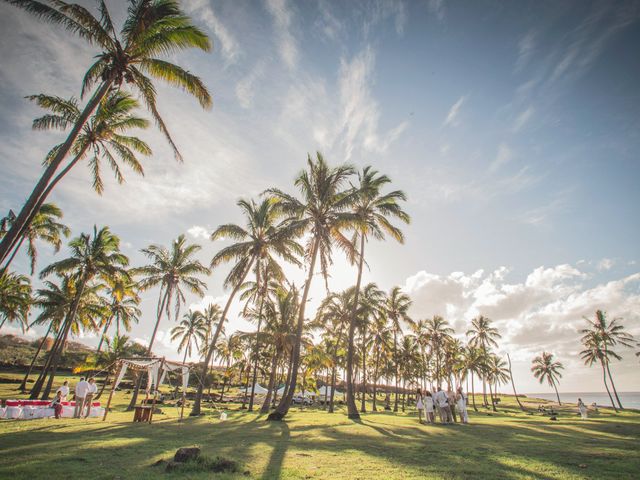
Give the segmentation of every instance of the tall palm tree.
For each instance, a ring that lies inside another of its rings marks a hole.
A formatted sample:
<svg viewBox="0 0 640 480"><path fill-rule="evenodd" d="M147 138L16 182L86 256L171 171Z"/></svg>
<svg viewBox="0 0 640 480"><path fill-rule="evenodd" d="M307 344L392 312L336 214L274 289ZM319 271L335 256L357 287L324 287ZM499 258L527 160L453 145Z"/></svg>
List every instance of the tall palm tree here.
<svg viewBox="0 0 640 480"><path fill-rule="evenodd" d="M363 392L360 410L362 413L366 413L366 388L367 378L366 374L367 370L367 353L368 349L372 344L372 336L369 331L369 327L373 324L383 309L386 298L385 292L379 289L376 283L368 283L362 290L362 295L359 297L360 307L356 312L357 321L356 326L359 330L361 335L361 346L362 378ZM352 384L352 393L355 397L355 390ZM350 418L360 418L351 416ZM353 316L353 308L351 313Z"/></svg>
<svg viewBox="0 0 640 480"><path fill-rule="evenodd" d="M96 351L99 353L103 342L107 337L107 333L112 323L115 323L116 331L115 335L119 338L121 325L126 331L130 331L132 323L138 323L141 313L139 306L140 300L137 289L137 284L133 282L128 278L117 276L106 279L105 283L107 296L109 300L108 305L109 314L106 316L102 326L102 334Z"/></svg>
<svg viewBox="0 0 640 480"><path fill-rule="evenodd" d="M36 212L33 219L18 242L3 268L4 271L9 265L20 249L24 241L27 240L27 254L30 260L31 275L34 275L37 258L37 250L36 241L40 240L52 245L57 254L61 246L63 237L68 237L70 233L70 229L58 221L63 215L62 210L53 203L41 204ZM7 227L10 227L15 218L11 211L4 221L6 227L0 229L0 239L3 235L3 230Z"/></svg>
<svg viewBox="0 0 640 480"><path fill-rule="evenodd" d="M75 321L83 294L90 282L95 278L104 279L118 275L127 276L128 257L121 253L119 248L120 242L119 238L111 232L108 227L103 227L99 230L94 226L93 235L83 234L69 242L71 256L66 259L53 263L45 268L40 274L41 278L45 278L52 274L73 274L76 278L76 290L74 298L52 349L52 354L35 384L31 392L31 398L36 398L40 392L47 374L49 372L49 381L42 394L44 400L48 397L57 368L63 346Z"/></svg>
<svg viewBox="0 0 640 480"><path fill-rule="evenodd" d="M499 385L506 383L509 379L509 370L505 361L496 355L490 355L488 365L488 375L490 392L492 399L492 407L495 412L496 410L495 405L496 401L494 398L494 392L497 397L497 389ZM492 383L494 387L492 392L491 388Z"/></svg>
<svg viewBox="0 0 640 480"><path fill-rule="evenodd" d="M44 201L45 192L56 172L69 153L87 120L109 92L114 89L119 90L125 83L141 96L159 128L173 149L177 158L181 157L158 110L156 100L157 93L151 77L182 89L195 97L204 108L211 107L211 96L200 79L177 65L157 57L169 57L183 50L197 48L207 52L212 48L208 36L192 24L190 18L184 14L176 0L130 0L125 20L118 34L104 0L98 2L98 17L82 6L58 0L41 1L31 0L5 0L9 3L27 11L43 21L58 25L101 49L96 61L88 69L82 83L82 95L95 91L83 109L64 142L51 158L44 172L17 217L15 223L0 243L0 261L4 261L26 227L33 211L37 210L38 202Z"/></svg>
<svg viewBox="0 0 640 480"><path fill-rule="evenodd" d="M399 376L397 359L398 357L398 335L402 333L402 323L412 324L412 320L409 316L408 312L412 302L410 298L407 294L403 293L400 287L396 286L392 288L387 297L384 308L386 312L386 316L390 324L391 331L393 332L393 354L395 369L394 378L395 376L395 391L394 412L398 412L398 402L399 388L398 384Z"/></svg>
<svg viewBox="0 0 640 480"><path fill-rule="evenodd" d="M237 202L245 218L246 228L235 224L220 225L211 235L212 240L227 238L237 242L220 250L211 261L212 269L224 263L235 262L224 282L224 286L232 290L226 303L211 342L204 364L203 379L214 352L215 346L233 300L254 265L258 267L268 265L267 269L272 272L282 272L277 260L278 257L299 266L298 255L302 254L302 247L294 240L300 235L303 226L299 223L288 220L280 221L281 213L276 199L266 197L258 205L253 201L241 200ZM199 384L195 400L190 416L200 415L203 386Z"/></svg>
<svg viewBox="0 0 640 480"><path fill-rule="evenodd" d="M580 352L581 357L586 365L591 366L597 363L601 364L604 384L612 405L615 411L618 412L618 408L612 396L609 388L607 379L606 362L605 357L612 353L607 351L606 355L603 347L603 343L598 332L593 330L583 330L583 334L581 341L585 349Z"/></svg>
<svg viewBox="0 0 640 480"><path fill-rule="evenodd" d="M555 361L553 354L547 352L543 352L540 356L535 357L532 362L531 370L537 380L538 379L541 384L546 380L549 385L553 387L556 393L559 405L561 405L561 402L557 388L557 385L562 375L560 371L564 368L561 362Z"/></svg>
<svg viewBox="0 0 640 480"><path fill-rule="evenodd" d="M612 376L609 365L611 357L620 361L621 357L611 349L620 344L626 347L633 347L633 336L625 331L620 318L615 318L610 321L606 318L606 313L598 309L595 313L595 319L591 320L585 317L584 318L589 324L591 328L583 329L581 333L591 339L599 339L601 344L602 354L601 359L605 367L619 408L624 409L619 398ZM592 333L596 335L592 337L588 337Z"/></svg>
<svg viewBox="0 0 640 480"><path fill-rule="evenodd" d="M206 332L206 321L204 315L199 311L195 310L184 314L183 319L178 325L172 328L170 332L171 336L171 341L179 340L178 352L184 351L183 363L185 363L187 356L191 356L193 346L198 349L198 342L204 341Z"/></svg>
<svg viewBox="0 0 640 480"><path fill-rule="evenodd" d="M16 322L19 324L23 332L28 328L28 316L31 305L31 283L28 277L20 274L5 271L0 274L0 328L7 322L11 323Z"/></svg>
<svg viewBox="0 0 640 480"><path fill-rule="evenodd" d="M373 380L373 392L372 390L373 399L372 410L377 412L377 385L380 375L382 366L393 352L392 339L392 333L388 326L388 321L384 307L375 318L372 324L371 332L372 344L374 353Z"/></svg>
<svg viewBox="0 0 640 480"><path fill-rule="evenodd" d="M469 337L469 342L471 346L478 347L482 350L483 356L488 360L488 354L491 347L497 347L497 339L501 338L501 336L496 328L491 326L491 320L488 318L481 315L476 318L472 319L471 328L465 333ZM486 389L486 379L483 375L483 395L485 407L487 406Z"/></svg>
<svg viewBox="0 0 640 480"><path fill-rule="evenodd" d="M309 235L305 248L305 259L309 262L296 325L296 340L292 354L291 377L287 392L281 399L276 411L269 415L269 420L282 420L286 415L291 405L297 381L298 371L300 365L301 349L306 307L308 296L318 258L320 263L320 270L327 286L328 269L332 262L333 247L337 246L344 251L352 261L355 257L355 250L351 241L342 232L353 223L349 210L355 200L355 191L345 188L348 178L355 172L350 165L341 165L337 167L330 167L318 151L315 160L308 155L307 164L308 169L300 173L296 178L294 183L303 198L299 199L275 188L266 191L279 200L279 206L282 212L296 219L293 223Z"/></svg>
<svg viewBox="0 0 640 480"><path fill-rule="evenodd" d="M347 367L347 394L346 399L349 419L360 419L355 400L355 393L353 380L354 338L356 327L356 310L359 304L359 298L365 254L364 250L368 238L372 237L383 241L387 233L401 244L405 241L402 231L390 222L390 218L396 218L406 223L410 223L410 216L400 208L399 201L406 201L406 196L403 192L398 190L383 194L382 189L391 182L389 177L381 174L367 165L358 175L358 183L355 188L356 194L352 214L353 227L355 232L354 243L360 242L358 253L358 269L355 290L355 299L352 312L348 336Z"/></svg>

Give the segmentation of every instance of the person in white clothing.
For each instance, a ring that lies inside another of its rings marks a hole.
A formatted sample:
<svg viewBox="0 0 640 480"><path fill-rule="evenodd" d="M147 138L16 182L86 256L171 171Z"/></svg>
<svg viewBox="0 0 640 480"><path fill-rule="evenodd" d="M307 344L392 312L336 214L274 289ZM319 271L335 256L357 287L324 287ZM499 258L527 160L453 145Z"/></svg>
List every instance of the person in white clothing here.
<svg viewBox="0 0 640 480"><path fill-rule="evenodd" d="M435 423L434 414L434 401L430 391L426 391L423 400L424 405L425 409L425 418L426 422L431 423Z"/></svg>
<svg viewBox="0 0 640 480"><path fill-rule="evenodd" d="M88 380L88 388L87 393L85 396L83 410L86 408L85 418L87 418L90 414L92 402L94 396L97 392L97 386L93 377Z"/></svg>
<svg viewBox="0 0 640 480"><path fill-rule="evenodd" d="M87 381L82 377L76 386L74 391L75 403L73 418L80 418L84 404L85 397L89 389L89 385Z"/></svg>
<svg viewBox="0 0 640 480"><path fill-rule="evenodd" d="M462 423L467 424L468 422L467 399L462 390L462 387L459 387L457 391L456 398L456 406Z"/></svg>
<svg viewBox="0 0 640 480"><path fill-rule="evenodd" d="M578 400L578 408L582 419L587 419L588 417L588 411L586 406L581 399L580 397Z"/></svg>
<svg viewBox="0 0 640 480"><path fill-rule="evenodd" d="M449 406L447 394L442 390L442 387L438 387L438 390L434 396L434 400L438 410L440 416L441 422L447 424L452 422L452 416L450 406Z"/></svg>
<svg viewBox="0 0 640 480"><path fill-rule="evenodd" d="M419 421L419 423L423 424L422 415L423 417L424 406L422 393L420 388L418 388L416 394L416 407L418 411Z"/></svg>
<svg viewBox="0 0 640 480"><path fill-rule="evenodd" d="M61 394L61 400L62 402L66 402L69 394L69 390L68 381L64 380L63 385L56 390L56 395L59 391Z"/></svg>

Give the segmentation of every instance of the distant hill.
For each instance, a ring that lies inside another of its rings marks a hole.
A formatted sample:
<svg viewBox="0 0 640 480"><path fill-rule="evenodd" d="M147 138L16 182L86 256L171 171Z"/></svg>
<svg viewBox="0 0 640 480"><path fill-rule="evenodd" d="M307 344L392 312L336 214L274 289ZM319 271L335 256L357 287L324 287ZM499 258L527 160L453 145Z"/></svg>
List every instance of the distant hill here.
<svg viewBox="0 0 640 480"><path fill-rule="evenodd" d="M0 368L21 368L29 366L37 350L42 338L32 340L14 335L0 335ZM94 350L81 343L69 341L61 359L60 369L65 370L70 370L75 366L84 362L87 356L94 351ZM38 366L42 364L45 356L42 351L36 364Z"/></svg>

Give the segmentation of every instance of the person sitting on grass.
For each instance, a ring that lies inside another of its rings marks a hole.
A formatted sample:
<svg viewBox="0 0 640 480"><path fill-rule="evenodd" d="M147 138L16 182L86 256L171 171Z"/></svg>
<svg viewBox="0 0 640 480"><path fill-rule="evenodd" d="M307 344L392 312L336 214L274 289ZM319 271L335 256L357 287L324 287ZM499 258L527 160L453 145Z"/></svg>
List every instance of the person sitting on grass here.
<svg viewBox="0 0 640 480"><path fill-rule="evenodd" d="M423 422L422 418L423 416L424 406L422 393L420 388L418 388L416 394L416 407L418 411L419 423L422 424Z"/></svg>
<svg viewBox="0 0 640 480"><path fill-rule="evenodd" d="M62 391L58 390L55 397L51 403L49 404L49 408L53 408L54 410L54 418L59 419L61 415L63 409L62 402Z"/></svg>

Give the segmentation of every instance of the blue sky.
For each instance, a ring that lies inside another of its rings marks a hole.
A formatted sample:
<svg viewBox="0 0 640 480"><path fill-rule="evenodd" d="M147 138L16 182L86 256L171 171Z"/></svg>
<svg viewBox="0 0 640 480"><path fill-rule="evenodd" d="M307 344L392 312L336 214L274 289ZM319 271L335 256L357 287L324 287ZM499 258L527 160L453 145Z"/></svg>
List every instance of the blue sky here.
<svg viewBox="0 0 640 480"><path fill-rule="evenodd" d="M370 244L366 279L387 288L400 284L415 297L414 318L443 314L462 333L471 317L484 312L496 321L504 335L503 351L511 351L521 390L540 390L528 372L531 358L545 348L556 353L567 367L562 390L601 390L598 374L580 365L576 332L597 307L623 318L629 330L640 336L640 224L637 211L640 200L640 59L640 2L450 2L444 1L298 2L274 0L248 2L193 0L184 2L185 8L215 41L213 54L192 52L175 59L205 80L215 99L212 111L202 111L189 96L161 86L160 109L184 156L185 164L177 164L159 134L151 130L140 134L152 145L154 156L145 161L145 178L128 171L123 187L110 180L102 198L91 191L86 167L81 166L62 182L52 197L65 211L65 220L76 234L105 223L123 238L124 249L136 265L144 261L138 250L151 243L166 244L182 232L203 245L201 259L207 262L221 245L205 238L217 224L240 220L234 202L273 186L289 190L308 153L320 150L331 163L370 164L389 175L408 195L407 209L414 221L406 229L406 244ZM30 121L41 112L21 97L42 92L66 96L79 95L80 80L96 51L54 27L46 26L4 4L0 6L0 210L16 209L36 180L43 155L61 135L31 132ZM615 370L622 390L638 390L637 359L629 350ZM150 336L156 292L145 294L143 319L131 336L143 340ZM338 258L332 272L331 289L345 288L355 281L355 271ZM223 268L209 276L207 302L222 297ZM176 353L165 332L173 325L163 322L159 349L170 356ZM319 282L312 292L312 309L324 292ZM121 2L107 2L116 16L122 18ZM44 246L40 266L53 258ZM291 276L301 283L302 273L291 269ZM249 328L234 317L232 327ZM24 270L27 264L22 258L15 266Z"/></svg>

